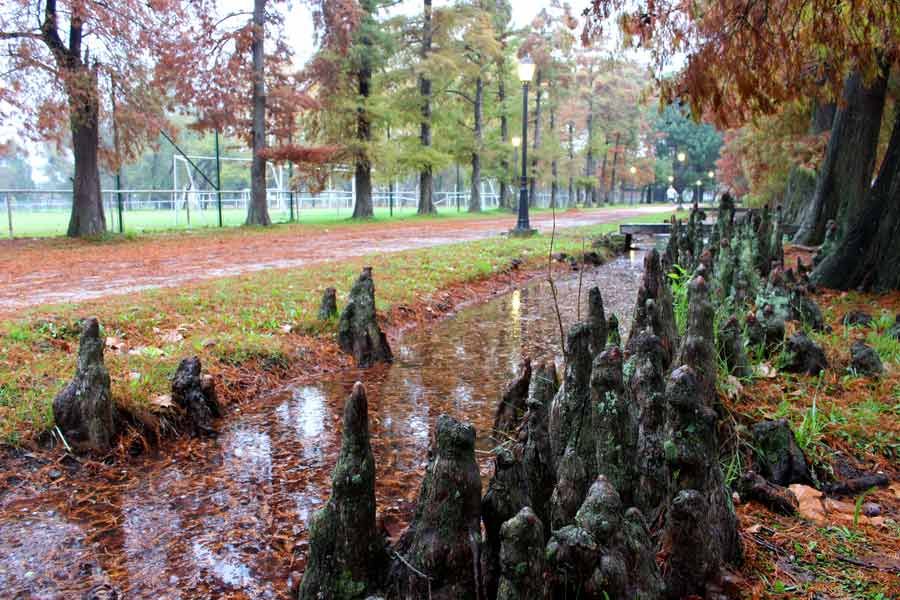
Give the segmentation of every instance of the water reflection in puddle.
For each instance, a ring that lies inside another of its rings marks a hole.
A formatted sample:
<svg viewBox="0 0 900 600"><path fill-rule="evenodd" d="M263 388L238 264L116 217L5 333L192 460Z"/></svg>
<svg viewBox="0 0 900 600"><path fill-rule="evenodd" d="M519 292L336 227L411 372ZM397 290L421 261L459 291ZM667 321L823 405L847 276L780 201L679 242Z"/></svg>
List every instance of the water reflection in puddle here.
<svg viewBox="0 0 900 600"><path fill-rule="evenodd" d="M410 331L395 343L397 361L389 368L367 373L347 372L313 385L299 386L261 402L249 404L230 417L217 439L175 445L172 455L132 466L128 476L111 482L79 476L46 490L15 490L0 496L0 587L8 597L69 597L101 581L111 581L131 598L285 598L290 571L302 570L307 524L312 513L328 499L330 473L339 448L342 405L355 379L364 378L369 393L370 425L378 470L376 494L386 529L397 535L409 516L425 466L431 429L438 414L447 413L473 423L479 432L478 449L486 452L493 446L488 434L497 400L524 356L540 361L560 355L559 327L547 283L536 283L460 311L455 317ZM565 328L574 323L579 292L584 316L588 288L600 285L607 312L615 312L626 335L641 270L642 253L634 253L594 270L567 275L556 283ZM479 453L483 476L488 476L488 453Z"/></svg>

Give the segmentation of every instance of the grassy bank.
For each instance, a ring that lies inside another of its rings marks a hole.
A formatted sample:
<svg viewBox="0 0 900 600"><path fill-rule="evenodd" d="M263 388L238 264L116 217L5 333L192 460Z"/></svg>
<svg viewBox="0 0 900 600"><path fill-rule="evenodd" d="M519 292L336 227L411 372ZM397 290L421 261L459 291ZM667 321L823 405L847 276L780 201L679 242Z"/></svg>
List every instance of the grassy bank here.
<svg viewBox="0 0 900 600"><path fill-rule="evenodd" d="M354 226L374 222L389 223L400 222L495 217L510 217L511 211L504 209L491 209L476 213L469 213L463 205L460 210L454 206L439 208L437 213L432 215L417 215L415 207L397 207L392 213L388 208L378 207L374 209L374 218L364 221L351 220L352 209L304 208L296 217L296 222L289 222L290 214L286 211L272 211L270 215L276 229L297 229L301 231L306 228ZM214 209L193 214L189 224L186 215L182 210L177 220L172 211L162 210L126 211L123 216L125 238L156 236L189 231L193 234L215 235L246 231L242 226L246 219L246 210L227 209L223 211L223 228L218 227L218 214ZM68 211L32 212L14 210L12 214L13 236L17 238L44 237L60 237L65 235L69 218ZM118 213L112 211L107 216L111 239L122 239L119 235ZM593 211L605 211L632 206L628 205L611 206L588 210ZM550 209L539 209L531 208L530 213L536 215L549 213ZM4 238L8 235L8 226L4 215L1 233Z"/></svg>
<svg viewBox="0 0 900 600"><path fill-rule="evenodd" d="M108 343L105 360L111 374L114 398L122 406L133 411L148 408L153 398L168 392L170 376L181 357L197 354L209 370L221 376L227 394L240 396L241 389L229 389L237 372L258 374L264 388L266 372L289 372L293 366L340 359L335 354L331 340L336 324L318 322L316 312L324 288L337 287L340 306L363 265L374 267L378 309L385 312L399 305L406 305L452 285L487 277L507 269L513 259L528 261L546 260L550 237L545 235L526 239L491 239L388 254L381 254L288 270L271 270L75 304L35 307L19 318L0 323L0 439L21 444L52 425L52 399L72 375L79 332L78 320L92 314L100 318ZM555 249L573 254L581 250L584 239L617 228L617 223L559 231ZM659 222L667 215L657 214L627 221Z"/></svg>

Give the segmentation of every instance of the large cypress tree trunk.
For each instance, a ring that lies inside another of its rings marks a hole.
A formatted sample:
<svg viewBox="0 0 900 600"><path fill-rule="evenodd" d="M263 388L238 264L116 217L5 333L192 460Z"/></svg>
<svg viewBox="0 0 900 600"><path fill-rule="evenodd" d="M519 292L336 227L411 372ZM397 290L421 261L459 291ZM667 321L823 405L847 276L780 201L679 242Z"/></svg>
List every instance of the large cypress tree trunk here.
<svg viewBox="0 0 900 600"><path fill-rule="evenodd" d="M541 86L542 76L541 70L537 70L535 87L536 93L535 118L533 145L533 156L531 162L531 170L529 180L528 201L530 207L535 207L537 202L536 193L536 181L538 161L537 157L541 141L541 110L542 88Z"/></svg>
<svg viewBox="0 0 900 600"><path fill-rule="evenodd" d="M823 240L827 222L833 219L837 222L842 232L846 232L846 227L861 211L863 199L868 196L876 155L880 126L885 102L888 72L886 66L875 80L867 87L860 73L855 70L845 82L843 96L845 105L836 112L825 158L818 175L815 195L801 215L800 229L794 238L796 244L817 244Z"/></svg>
<svg viewBox="0 0 900 600"><path fill-rule="evenodd" d="M67 235L71 237L98 235L105 232L106 226L101 197L99 169L99 102L96 71L91 68L87 51L82 59L83 22L78 14L71 15L69 23L69 46L65 45L59 34L56 0L46 0L41 28L41 39L51 52L60 72L65 75L66 92L69 107L70 127L73 143L74 168L73 203Z"/></svg>
<svg viewBox="0 0 900 600"><path fill-rule="evenodd" d="M268 212L266 182L266 161L262 154L266 148L265 131L265 112L266 108L264 59L265 19L265 10L266 0L254 0L252 54L253 85L252 90L252 152L251 175L251 195L246 222L247 225L272 225Z"/></svg>
<svg viewBox="0 0 900 600"><path fill-rule="evenodd" d="M800 166L794 166L789 173L786 183L782 203L782 216L785 223L793 223L797 222L801 213L812 200L815 193L816 178L815 173ZM811 135L818 135L830 130L833 124L837 108L836 103L816 100L813 106L809 131Z"/></svg>
<svg viewBox="0 0 900 600"><path fill-rule="evenodd" d="M848 231L832 253L823 260L812 274L812 279L820 285L840 289L860 288L878 290L900 290L900 109L895 116L890 142L876 181L859 214L848 226Z"/></svg>
<svg viewBox="0 0 900 600"><path fill-rule="evenodd" d="M96 73L85 66L78 70L82 75L77 83L70 84L69 97L70 127L72 138L74 163L73 204L67 233L68 237L78 237L100 235L106 231L106 225L102 202L100 183L98 150L99 146L99 103ZM83 89L71 89L73 85Z"/></svg>
<svg viewBox="0 0 900 600"><path fill-rule="evenodd" d="M370 95L372 73L370 64L365 57L371 54L372 41L368 36L364 36L361 41L363 56L357 75L358 83L358 93L362 103L357 106L357 138L364 147L371 139L371 128L370 119L364 104ZM374 217L372 197L371 164L366 150L362 148L356 158L355 171L355 191L356 195L352 219L358 219L370 218Z"/></svg>
<svg viewBox="0 0 900 600"><path fill-rule="evenodd" d="M472 154L471 167L472 165L471 188L468 210L470 212L481 212L481 160L482 127L483 81L481 77L478 77L475 82L474 113L474 149Z"/></svg>
<svg viewBox="0 0 900 600"><path fill-rule="evenodd" d="M420 94L422 98L420 134L420 142L423 147L430 147L432 139L431 132L431 104L432 82L428 77L423 74L419 77ZM433 202L433 174L431 165L427 165L420 172L420 182L418 214L432 214L436 212ZM432 0L424 0L422 43L421 59L426 60L431 51L433 34L432 23Z"/></svg>

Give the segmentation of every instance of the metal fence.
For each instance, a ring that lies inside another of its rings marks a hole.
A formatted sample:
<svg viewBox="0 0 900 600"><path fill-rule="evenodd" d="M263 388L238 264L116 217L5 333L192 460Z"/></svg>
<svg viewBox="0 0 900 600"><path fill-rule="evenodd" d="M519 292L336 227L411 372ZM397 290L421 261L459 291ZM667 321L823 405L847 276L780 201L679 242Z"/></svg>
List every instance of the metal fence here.
<svg viewBox="0 0 900 600"><path fill-rule="evenodd" d="M250 197L250 190L193 190L114 189L101 191L108 231L144 231L242 225L245 220ZM66 232L72 205L72 190L48 190L0 189L0 208L5 212L8 235L22 237L60 235ZM270 218L275 222L301 221L310 222L334 220L353 214L354 191L344 189L328 189L317 194L271 189L267 192ZM417 189L391 189L379 186L373 192L373 205L378 216L407 215L416 210L419 194ZM439 212L468 211L470 192L467 188L460 191L435 191L434 202ZM485 210L499 207L500 197L491 181L482 186L481 208ZM622 189L615 192L610 199L615 203L636 204L643 200L641 190ZM548 209L551 201L550 191L539 191L532 206ZM566 190L562 188L557 195L557 207L564 208L573 205ZM517 202L518 190L514 188L509 191L511 202Z"/></svg>

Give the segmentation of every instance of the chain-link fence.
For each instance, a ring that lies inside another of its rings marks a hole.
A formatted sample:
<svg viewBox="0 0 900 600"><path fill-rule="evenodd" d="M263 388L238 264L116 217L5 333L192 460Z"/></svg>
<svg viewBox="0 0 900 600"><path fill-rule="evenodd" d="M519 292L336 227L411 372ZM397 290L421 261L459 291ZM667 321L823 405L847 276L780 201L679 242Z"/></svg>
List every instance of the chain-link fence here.
<svg viewBox="0 0 900 600"><path fill-rule="evenodd" d="M102 196L108 231L114 232L137 232L241 225L245 222L250 196L250 190L201 191L197 190L156 190L125 189L103 191ZM66 233L72 206L72 190L32 190L0 189L0 208L5 216L8 237L29 237L62 235ZM266 193L272 222L298 221L307 223L336 221L351 216L354 206L354 194L352 190L331 189L315 194L272 189ZM419 195L416 189L395 190L376 188L372 197L375 214L379 217L401 216L415 214ZM469 207L470 191L435 191L434 202L438 212L466 212ZM620 189L609 198L613 203L636 204L643 201L643 192L638 189ZM481 208L486 211L501 205L496 186L486 184L481 194ZM536 193L532 207L549 208L552 199L549 190ZM557 193L557 208L567 208L573 204L564 188ZM518 201L518 189L512 188L508 193L513 207Z"/></svg>

